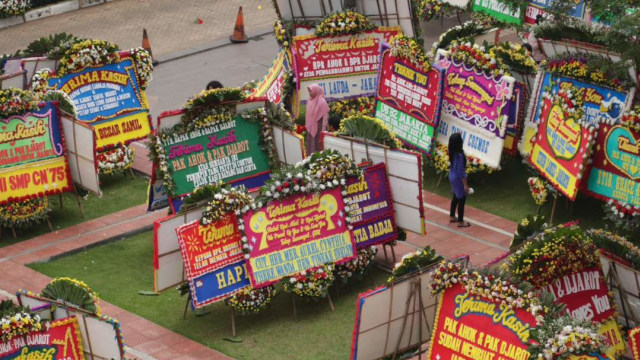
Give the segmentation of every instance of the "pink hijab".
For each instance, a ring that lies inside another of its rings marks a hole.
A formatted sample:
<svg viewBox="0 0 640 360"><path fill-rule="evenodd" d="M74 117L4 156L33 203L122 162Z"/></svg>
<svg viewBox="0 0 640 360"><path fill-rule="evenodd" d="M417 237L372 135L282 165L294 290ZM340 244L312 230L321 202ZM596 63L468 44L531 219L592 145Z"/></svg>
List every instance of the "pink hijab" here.
<svg viewBox="0 0 640 360"><path fill-rule="evenodd" d="M315 84L308 85L308 90L310 98L307 102L306 107L305 126L308 133L314 138L318 132L318 122L322 119L322 130L326 129L328 122L329 113L330 109L328 104L324 97L324 91L319 85Z"/></svg>

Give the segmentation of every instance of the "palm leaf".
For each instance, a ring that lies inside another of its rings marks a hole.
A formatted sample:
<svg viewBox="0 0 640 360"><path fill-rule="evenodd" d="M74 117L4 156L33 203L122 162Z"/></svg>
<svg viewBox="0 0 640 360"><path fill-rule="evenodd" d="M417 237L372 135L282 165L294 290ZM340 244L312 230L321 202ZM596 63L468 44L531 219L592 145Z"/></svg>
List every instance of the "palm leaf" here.
<svg viewBox="0 0 640 360"><path fill-rule="evenodd" d="M340 129L339 134L353 137L366 139L372 142L385 145L391 148L398 148L398 143L394 134L373 118L366 116L354 116L343 120Z"/></svg>
<svg viewBox="0 0 640 360"><path fill-rule="evenodd" d="M55 279L42 290L41 295L42 296L52 300L60 301L65 303L70 304L93 313L96 313L98 309L93 296L91 290L81 286L67 279L61 278L63 279Z"/></svg>

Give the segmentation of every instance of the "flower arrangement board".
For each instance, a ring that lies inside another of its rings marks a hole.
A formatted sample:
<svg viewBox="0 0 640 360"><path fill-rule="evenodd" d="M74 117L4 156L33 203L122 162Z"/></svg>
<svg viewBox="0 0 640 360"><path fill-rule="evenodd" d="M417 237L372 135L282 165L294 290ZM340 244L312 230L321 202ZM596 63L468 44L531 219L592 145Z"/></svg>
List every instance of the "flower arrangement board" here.
<svg viewBox="0 0 640 360"><path fill-rule="evenodd" d="M166 155L166 162L159 164L160 168L166 167L168 173L175 184L172 197L178 197L189 194L197 187L221 181L245 186L251 189L261 186L269 176L271 169L267 154L261 149L262 129L260 123L247 120L240 114L236 114L231 121L208 126L190 132L186 134L169 134L160 141Z"/></svg>
<svg viewBox="0 0 640 360"><path fill-rule="evenodd" d="M270 103L279 104L283 102L282 95L282 87L287 73L291 68L291 51L287 48L280 50L276 58L268 71L251 94L251 98L255 98L266 97Z"/></svg>
<svg viewBox="0 0 640 360"><path fill-rule="evenodd" d="M393 206L395 213L395 218L398 226L406 230L421 234L425 234L424 217L424 209L422 187L422 157L420 153L397 149L390 149L372 144L363 143L356 139L346 138L327 133L323 133L323 148L336 150L357 162L385 163L393 200Z"/></svg>
<svg viewBox="0 0 640 360"><path fill-rule="evenodd" d="M184 262L187 279L189 283L193 304L195 309L220 300L250 285L246 270L241 242L241 235L238 225L237 216L232 212L204 226L200 221L195 221L177 228L178 241Z"/></svg>
<svg viewBox="0 0 640 360"><path fill-rule="evenodd" d="M181 252L176 228L200 219L202 216L202 208L196 208L191 210L178 213L158 220L154 222L154 255L153 259L154 269L154 283L153 287L155 292L160 292L180 284L186 280L185 264Z"/></svg>
<svg viewBox="0 0 640 360"><path fill-rule="evenodd" d="M272 126L273 140L279 161L284 164L293 165L301 161L305 158L304 138L292 131L274 125ZM156 168L154 164L152 168L152 175L149 184L147 202L148 212L169 206L173 209L180 209L182 202L179 198L170 198L165 189L163 180L156 175ZM176 116L162 118L162 125L170 122L164 121Z"/></svg>
<svg viewBox="0 0 640 360"><path fill-rule="evenodd" d="M88 313L84 310L78 309L62 302L50 300L26 290L20 290L16 295L21 306L28 306L32 309L48 309L52 312L49 315L50 320L58 320L70 317L75 317L78 326L84 357L88 359L94 358L113 359L121 360L125 358L125 354L122 331L119 321L103 314L99 316ZM39 315L42 317L46 317L40 310Z"/></svg>
<svg viewBox="0 0 640 360"><path fill-rule="evenodd" d="M590 140L591 134L590 128L572 117L566 118L562 108L545 97L542 102L540 121L529 161L550 183L569 199L574 200L577 194L582 177L582 173L588 159L592 144Z"/></svg>
<svg viewBox="0 0 640 360"><path fill-rule="evenodd" d="M380 163L366 168L362 179L352 178L347 179L345 200L349 199L354 224L353 233L355 242L358 249L377 244L383 244L397 239L397 227L395 219L394 205L385 164Z"/></svg>
<svg viewBox="0 0 640 360"><path fill-rule="evenodd" d="M393 354L398 343L399 353L429 341L433 329L438 297L432 294L427 285L431 282L432 272L416 273L397 282L358 295L350 358L354 360L371 360L384 358ZM413 283L419 279L422 286L419 288L423 302L422 310L416 300L415 305L407 311L407 303L410 299ZM408 317L404 329L401 327L405 313ZM423 310L426 315L426 320L422 314ZM420 337L420 328L422 328L422 337Z"/></svg>
<svg viewBox="0 0 640 360"><path fill-rule="evenodd" d="M640 359L640 328L634 328L630 330L629 329L628 337L632 355L634 360Z"/></svg>
<svg viewBox="0 0 640 360"><path fill-rule="evenodd" d="M612 199L635 206L640 206L640 131L620 125L601 124L598 130L591 168L586 185L587 193L603 199Z"/></svg>
<svg viewBox="0 0 640 360"><path fill-rule="evenodd" d="M539 14L546 19L550 16L545 9L549 8L552 4L553 0L530 0L528 5L525 11L524 18L524 22L532 25L536 24L536 19ZM576 1L576 4L567 15L580 19L584 18L586 7L585 1L581 0L582 1Z"/></svg>
<svg viewBox="0 0 640 360"><path fill-rule="evenodd" d="M525 116L525 106L527 99L526 85L521 82L517 81L514 83L513 96L513 104L510 109L508 117L507 126L504 144L504 151L509 154L515 156L518 150L517 147L519 143Z"/></svg>
<svg viewBox="0 0 640 360"><path fill-rule="evenodd" d="M298 100L305 104L309 96L307 88L309 84L316 83L322 87L326 98L330 101L353 97L370 96L375 96L382 43L401 33L401 27L380 27L374 30L365 31L357 35L329 36L319 37L315 35L299 36L294 37L292 46L294 65L294 74L298 88Z"/></svg>
<svg viewBox="0 0 640 360"><path fill-rule="evenodd" d="M578 88L577 95L582 97L584 103L583 107L585 114L586 121L591 124L606 122L609 123L619 123L625 110L629 108L633 99L633 93L624 93L611 89L596 85L578 81L568 77L554 75L548 72L539 72L535 83L529 110L526 121L533 123L540 123L542 109L544 104L542 94L545 90L554 92L572 85Z"/></svg>
<svg viewBox="0 0 640 360"><path fill-rule="evenodd" d="M589 319L598 322L602 322L613 316L615 311L612 303L609 297L609 290L606 284L600 267L587 268L564 276L547 285L545 290L553 295L556 301L566 305L566 311L573 317L584 319Z"/></svg>
<svg viewBox="0 0 640 360"><path fill-rule="evenodd" d="M406 59L397 58L391 54L391 49L383 52L377 91L375 117L383 121L388 128L411 147L419 149L427 154L431 152L433 141L435 137L435 129L438 123L440 116L443 82L443 70L439 68L432 68L427 71L419 68Z"/></svg>
<svg viewBox="0 0 640 360"><path fill-rule="evenodd" d="M473 68L462 62L452 61L448 53L440 48L436 56L436 63L445 69L444 91L442 101L442 112L436 140L440 143L446 145L451 135L457 132L462 134L464 145L465 153L479 159L487 165L495 168L499 167L504 141L507 124L507 118L514 101L512 96L515 79L509 76L501 75L488 75Z"/></svg>
<svg viewBox="0 0 640 360"><path fill-rule="evenodd" d="M73 317L63 319L51 322L48 330L33 332L27 335L12 338L8 342L0 343L0 358L5 359L41 359L64 360L84 360L84 355L77 320Z"/></svg>
<svg viewBox="0 0 640 360"><path fill-rule="evenodd" d="M246 262L252 286L257 288L272 284L284 277L328 263L340 263L353 259L356 255L355 245L352 232L348 228L344 203L340 189L336 188L317 193L295 195L281 200L275 199L261 208L251 210L244 215L244 234L252 244Z"/></svg>
<svg viewBox="0 0 640 360"><path fill-rule="evenodd" d="M526 359L529 355L527 349L530 339L530 332L536 325L536 319L530 312L521 308L514 309L500 304L499 300L493 300L486 297L471 294L460 284L456 284L443 291L440 295L432 339L432 344L429 350L428 359L464 359L470 354L482 354L483 358L499 358Z"/></svg>
<svg viewBox="0 0 640 360"><path fill-rule="evenodd" d="M100 196L102 194L97 170L96 147L96 137L92 128L87 124L77 120L71 115L64 112L60 112L61 124L65 138L68 162L72 178L75 183L92 192Z"/></svg>
<svg viewBox="0 0 640 360"><path fill-rule="evenodd" d="M491 16L501 22L512 24L522 24L524 12L520 9L514 10L510 9L509 6L504 3L497 0L473 0L472 11L477 12L481 12Z"/></svg>
<svg viewBox="0 0 640 360"><path fill-rule="evenodd" d="M616 358L616 354L624 353L626 349L625 343L616 320L614 305L600 268L596 267L589 269L583 269L555 280L546 286L546 290L552 293L556 302L566 305L566 312L577 319L594 321L599 324L599 333L605 337L610 349L608 353L612 358Z"/></svg>
<svg viewBox="0 0 640 360"><path fill-rule="evenodd" d="M73 189L70 171L67 159L66 147L61 125L57 103L53 102L41 103L38 109L0 119L0 204L67 192Z"/></svg>
<svg viewBox="0 0 640 360"><path fill-rule="evenodd" d="M602 56L609 59L615 63L622 61L622 56L621 54L609 51L607 47L599 45L568 40L564 41L545 39L537 39L540 48L547 58L550 58L563 53L583 53ZM629 70L629 74L632 81L637 84L637 75L636 64L633 62L628 62L627 65ZM628 98L633 99L633 94ZM631 90L635 92L636 88Z"/></svg>
<svg viewBox="0 0 640 360"><path fill-rule="evenodd" d="M60 77L52 76L48 79L48 85L69 95L77 109L78 119L91 124L96 134L98 149L108 148L120 143L128 144L133 141L145 138L151 133L151 126L146 97L140 86L140 81L136 72L134 61L129 57L121 57L120 61L96 67L87 67L78 72L66 74Z"/></svg>

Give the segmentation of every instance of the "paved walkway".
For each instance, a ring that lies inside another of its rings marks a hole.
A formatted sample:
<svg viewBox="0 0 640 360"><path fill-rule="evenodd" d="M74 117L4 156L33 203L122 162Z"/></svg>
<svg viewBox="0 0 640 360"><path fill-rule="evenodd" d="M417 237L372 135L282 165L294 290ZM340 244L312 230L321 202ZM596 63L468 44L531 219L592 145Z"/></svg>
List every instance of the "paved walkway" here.
<svg viewBox="0 0 640 360"><path fill-rule="evenodd" d="M116 0L109 3L62 14L0 30L0 54L9 54L26 47L30 42L50 34L65 32L80 37L109 40L117 44L123 49L127 49L141 46L143 28L147 29L154 56L159 57L212 43L215 39L227 38L232 34L239 6L243 6L245 29L249 36L264 33L270 30L276 18L276 14L270 0ZM198 24L198 19L203 20L202 24Z"/></svg>
<svg viewBox="0 0 640 360"><path fill-rule="evenodd" d="M150 214L145 212L146 206L141 205L9 246L0 249L0 298L7 294L13 294L21 288L36 291L49 284L50 278L27 267L27 264L37 261L46 261L52 257L126 235L132 231L150 229L154 221L166 216L164 209ZM449 199L425 192L425 202L427 222L427 236L409 234L406 242L400 242L396 249L397 258L411 251L430 245L441 254L450 257L469 254L473 265L483 265L507 251L510 235L515 230L516 224L470 207L468 209L468 220L474 225L462 229L449 224L447 210ZM224 355L131 313L103 301L103 312L121 321L125 343L128 347L128 356L132 358L149 359L228 359Z"/></svg>
<svg viewBox="0 0 640 360"><path fill-rule="evenodd" d="M0 249L0 298L6 297L7 293L14 294L20 289L35 291L43 288L50 282L50 278L27 267L26 264L38 261L45 261L51 257L123 236L132 231L151 228L154 221L166 216L165 210L146 214L146 205L140 205L125 210L6 247ZM120 321L122 327L124 341L127 346L127 357L135 359L174 359L179 360L202 359L230 359L225 355L164 328L145 319L106 302L101 302L104 313Z"/></svg>

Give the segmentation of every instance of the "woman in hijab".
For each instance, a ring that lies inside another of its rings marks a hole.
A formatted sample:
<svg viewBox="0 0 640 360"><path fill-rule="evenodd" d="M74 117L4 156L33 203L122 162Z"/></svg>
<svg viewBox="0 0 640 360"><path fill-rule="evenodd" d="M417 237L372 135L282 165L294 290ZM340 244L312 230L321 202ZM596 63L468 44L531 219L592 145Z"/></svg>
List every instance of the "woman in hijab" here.
<svg viewBox="0 0 640 360"><path fill-rule="evenodd" d="M328 122L330 109L328 104L324 97L324 91L319 85L315 84L308 85L309 99L306 105L305 127L307 132L306 147L307 156L320 150L320 137L321 132L326 130Z"/></svg>
<svg viewBox="0 0 640 360"><path fill-rule="evenodd" d="M469 222L464 221L464 208L466 200L466 196L469 191L469 187L467 182L466 165L466 157L463 150L463 139L460 133L454 133L449 139L448 147L450 163L449 179L453 195L450 211L450 223L458 222L458 227L466 227L471 226ZM458 217L455 216L456 208L458 212Z"/></svg>

